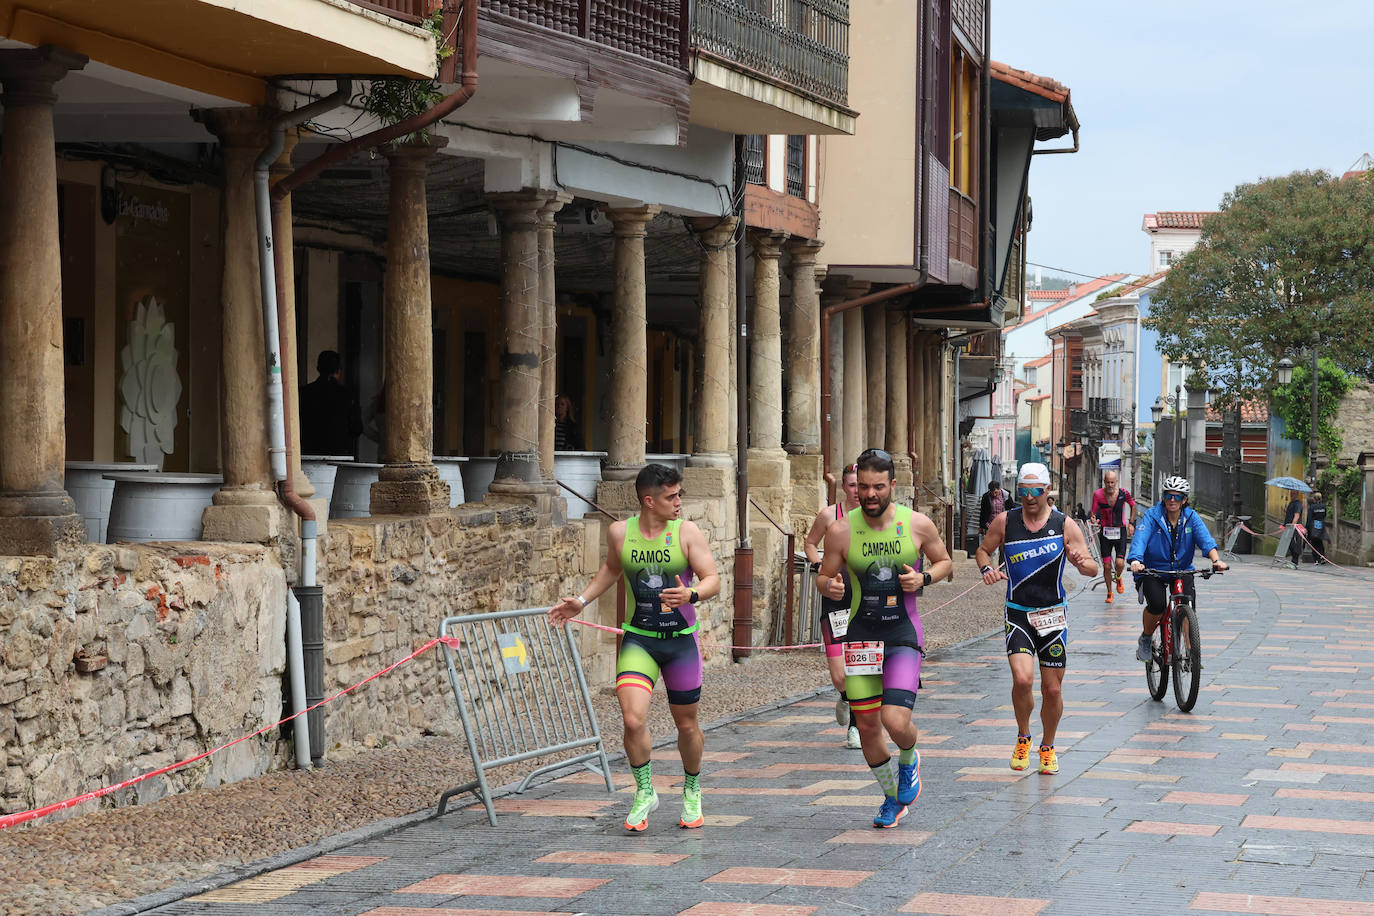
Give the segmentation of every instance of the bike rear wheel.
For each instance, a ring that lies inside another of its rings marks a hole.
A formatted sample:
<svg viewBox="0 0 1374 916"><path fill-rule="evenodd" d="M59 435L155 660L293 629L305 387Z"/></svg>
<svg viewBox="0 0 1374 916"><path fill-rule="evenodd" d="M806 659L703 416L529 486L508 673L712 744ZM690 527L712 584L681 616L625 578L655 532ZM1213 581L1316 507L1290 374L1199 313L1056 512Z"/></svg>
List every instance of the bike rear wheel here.
<svg viewBox="0 0 1374 916"><path fill-rule="evenodd" d="M1184 712L1190 711L1195 705L1200 685L1202 665L1199 627L1196 612L1191 602L1181 601L1173 613L1173 656L1171 663L1175 696L1179 709Z"/></svg>
<svg viewBox="0 0 1374 916"><path fill-rule="evenodd" d="M1147 686L1151 698L1156 701L1161 701L1167 692L1169 674L1162 662L1164 658L1164 647L1163 640L1165 633L1165 626L1158 626L1152 636L1152 660L1145 663L1145 670Z"/></svg>

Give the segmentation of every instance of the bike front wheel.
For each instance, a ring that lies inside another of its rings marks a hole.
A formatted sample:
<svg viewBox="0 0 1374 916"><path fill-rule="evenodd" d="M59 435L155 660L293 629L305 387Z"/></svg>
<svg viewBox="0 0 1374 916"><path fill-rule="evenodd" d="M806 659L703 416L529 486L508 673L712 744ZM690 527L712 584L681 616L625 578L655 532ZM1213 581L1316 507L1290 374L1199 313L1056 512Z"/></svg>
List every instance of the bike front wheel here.
<svg viewBox="0 0 1374 916"><path fill-rule="evenodd" d="M1200 685L1202 665L1199 627L1195 609L1191 603L1184 601L1175 608L1173 616L1173 656L1171 664L1175 696L1179 709L1184 712L1190 711L1195 705Z"/></svg>
<svg viewBox="0 0 1374 916"><path fill-rule="evenodd" d="M1152 636L1151 661L1145 663L1145 670L1147 686L1151 698L1156 701L1161 701L1168 690L1168 672L1163 662L1165 656L1163 639L1165 634L1165 626L1158 626Z"/></svg>

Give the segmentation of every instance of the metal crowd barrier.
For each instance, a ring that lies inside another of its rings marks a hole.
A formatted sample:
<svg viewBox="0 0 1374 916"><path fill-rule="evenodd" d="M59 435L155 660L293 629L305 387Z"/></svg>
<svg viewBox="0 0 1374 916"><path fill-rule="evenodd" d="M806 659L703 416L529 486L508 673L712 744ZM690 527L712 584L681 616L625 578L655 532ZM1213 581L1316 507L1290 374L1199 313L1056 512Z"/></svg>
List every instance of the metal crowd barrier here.
<svg viewBox="0 0 1374 916"><path fill-rule="evenodd" d="M523 792L535 776L579 762L604 777L608 792L614 792L608 759L571 627L556 629L548 622L545 607L444 618L439 635L458 639L457 650L445 645L448 673L477 779L442 793L437 812L443 815L450 797L472 791L484 804L491 826L497 822L486 774L492 768L532 758L582 749L581 753L538 767L526 776L515 791Z"/></svg>
<svg viewBox="0 0 1374 916"><path fill-rule="evenodd" d="M821 602L819 592L815 585L815 577L810 568L810 564L804 553L794 553L791 569L793 575L797 577L796 590L796 612L797 627L794 637L797 644L819 643L823 640L820 625Z"/></svg>

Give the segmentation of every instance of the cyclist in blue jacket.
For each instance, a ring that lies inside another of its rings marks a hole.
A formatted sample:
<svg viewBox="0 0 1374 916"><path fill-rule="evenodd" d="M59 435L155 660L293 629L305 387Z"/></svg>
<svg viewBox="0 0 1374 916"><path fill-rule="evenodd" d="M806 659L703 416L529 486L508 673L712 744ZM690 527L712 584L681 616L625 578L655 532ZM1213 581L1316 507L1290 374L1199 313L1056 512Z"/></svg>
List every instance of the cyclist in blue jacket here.
<svg viewBox="0 0 1374 916"><path fill-rule="evenodd" d="M1126 558L1133 573L1147 569L1189 571L1194 569L1193 561L1195 549L1201 549L1211 561L1214 569L1223 570L1229 568L1220 558L1216 542L1199 515L1187 505L1190 483L1184 476L1170 476L1163 483L1161 501L1141 515ZM1145 599L1145 607L1142 613L1142 633L1138 640L1137 659L1143 662L1151 661L1151 638L1165 610L1172 578L1141 577L1135 580ZM1195 600L1193 576L1182 576L1184 591Z"/></svg>

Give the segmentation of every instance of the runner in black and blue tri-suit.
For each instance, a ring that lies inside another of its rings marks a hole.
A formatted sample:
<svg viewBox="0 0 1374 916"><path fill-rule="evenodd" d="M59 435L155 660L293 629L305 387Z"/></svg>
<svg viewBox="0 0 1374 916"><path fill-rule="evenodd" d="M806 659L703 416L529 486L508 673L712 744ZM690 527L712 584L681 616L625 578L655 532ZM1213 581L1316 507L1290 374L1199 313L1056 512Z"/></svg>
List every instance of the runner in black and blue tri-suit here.
<svg viewBox="0 0 1374 916"><path fill-rule="evenodd" d="M1027 463L1020 468L1016 494L1021 504L994 519L976 553L985 584L1008 580L1005 619L1006 648L1013 677L1012 699L1019 733L1010 764L1017 772L1028 767L1031 742L1030 715L1034 708L1034 658L1038 659L1041 675L1041 715L1043 731L1040 749L1040 774L1058 773L1054 742L1063 707L1062 686L1067 654L1067 616L1062 576L1066 563L1073 565L1082 576L1097 576L1098 564L1091 558L1081 529L1048 504L1049 471L1042 463ZM1004 544L1006 571L992 567L990 556Z"/></svg>

